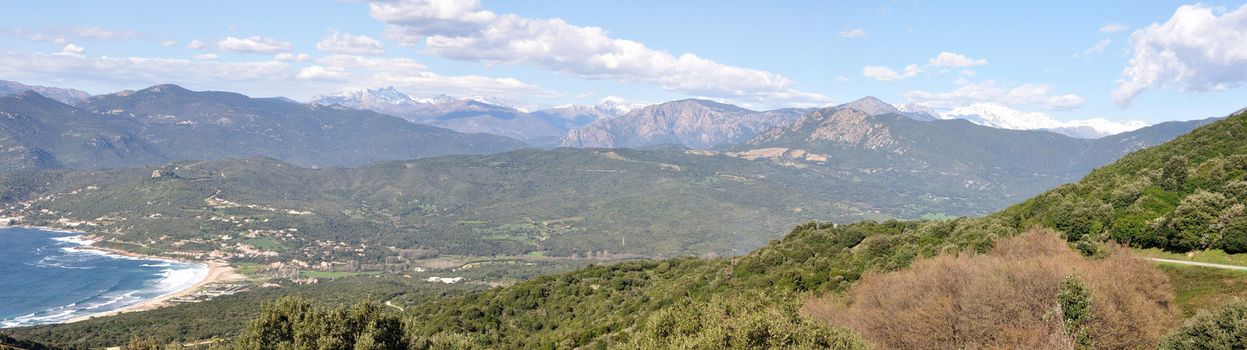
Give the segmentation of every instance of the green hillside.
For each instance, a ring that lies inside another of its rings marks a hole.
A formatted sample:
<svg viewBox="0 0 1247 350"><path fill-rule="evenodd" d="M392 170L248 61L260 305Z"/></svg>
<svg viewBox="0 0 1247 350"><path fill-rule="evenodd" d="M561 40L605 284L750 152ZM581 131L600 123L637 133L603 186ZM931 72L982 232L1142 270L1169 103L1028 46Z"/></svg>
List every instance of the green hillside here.
<svg viewBox="0 0 1247 350"><path fill-rule="evenodd" d="M651 151L559 149L550 151L524 150L489 156L450 156L403 162L386 162L358 168L307 169L268 159L183 162L156 169L29 172L0 176L0 194L7 199L1 215L20 218L23 224L70 227L102 234L110 247L145 252L235 250L236 244L262 244L281 256L267 260L329 261L347 259L376 265L406 249L420 249L438 254L481 256L535 254L566 257L654 257L711 254L738 255L776 238L792 225L818 217L849 221L886 217L890 214L874 212L875 205L847 200L839 192L857 188L829 175L804 172L736 158L692 155L679 151ZM349 245L326 257L318 242ZM883 191L878 200L901 200Z"/></svg>
<svg viewBox="0 0 1247 350"><path fill-rule="evenodd" d="M1063 186L1005 210L996 217L1012 221L1015 226L1041 225L1058 229L1066 233L1070 240L1113 240L1139 247L1156 247L1177 252L1207 249L1222 249L1228 252L1247 252L1247 217L1243 205L1247 200L1247 130L1247 116L1241 113L1225 120L1203 127L1163 145L1133 153L1110 165L1096 170L1080 182Z"/></svg>
<svg viewBox="0 0 1247 350"><path fill-rule="evenodd" d="M1240 114L1201 128L1172 142L1130 156L1117 163L1096 172L1081 183L1054 190L1035 199L989 217L941 222L868 222L846 225L812 223L799 226L787 236L745 256L729 259L684 259L633 262L593 267L565 274L543 277L509 287L411 307L410 314L419 318L410 332L417 335L476 334L474 341L487 347L519 347L596 348L631 343L648 336L645 326L661 320L688 303L711 303L735 296L752 296L778 308L798 302L798 296L842 292L868 271L887 271L903 268L917 258L933 256L942 252L986 252L995 238L1014 234L1035 224L1056 227L1076 241L1084 238L1077 232L1112 232L1095 222L1073 223L1047 219L1059 209L1040 210L1043 199L1072 192L1079 186L1113 189L1124 181L1138 181L1164 175L1156 160L1184 156L1192 175L1171 190L1189 196L1220 189L1243 180L1243 172L1232 170L1222 173L1210 167L1247 154L1243 142L1247 116ZM1203 176L1206 171L1225 175ZM1092 200L1096 192L1083 192ZM1203 221L1203 225L1212 226L1216 221Z"/></svg>
<svg viewBox="0 0 1247 350"><path fill-rule="evenodd" d="M1185 233L1184 228L1217 228L1221 235L1194 236L1209 246L1224 246L1236 226L1235 189L1244 179L1241 158L1247 151L1242 142L1247 125L1247 115L1239 114L1198 129L1172 142L1133 154L1097 171L1079 183L1062 187L996 214L980 218L945 221L867 221L854 224L810 223L797 226L790 234L748 254L731 258L686 258L627 262L541 277L509 287L405 306L404 339L453 339L455 344L495 348L619 348L697 343L706 340L743 339L733 334L764 343L792 345L812 334L841 334L828 338L844 346L861 345L840 330L796 317L797 321L763 315L791 315L804 297L845 292L866 273L903 269L916 259L954 252L981 253L992 249L994 240L1036 226L1056 227L1084 253L1097 254L1097 240L1117 238L1135 243L1138 236L1114 236L1140 209L1152 228L1175 228L1174 232ZM270 307L271 315L254 322L244 339L268 329L264 320L288 314L280 307ZM1114 201L1132 196L1112 196L1146 182L1135 199ZM751 319L757 321L741 328L715 326ZM707 317L703 310L719 310L730 318ZM746 301L754 304L745 311L731 308ZM1093 203L1079 207L1061 207L1083 200ZM1086 212L1102 214L1082 221ZM696 329L707 330L704 338ZM1185 213L1207 213L1193 217Z"/></svg>

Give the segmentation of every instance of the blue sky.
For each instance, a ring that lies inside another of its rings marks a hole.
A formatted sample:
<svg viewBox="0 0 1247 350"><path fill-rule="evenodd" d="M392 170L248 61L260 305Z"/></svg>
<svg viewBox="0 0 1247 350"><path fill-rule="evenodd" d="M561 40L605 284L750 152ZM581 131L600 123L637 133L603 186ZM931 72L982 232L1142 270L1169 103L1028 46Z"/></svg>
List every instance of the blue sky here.
<svg viewBox="0 0 1247 350"><path fill-rule="evenodd" d="M0 53L8 63L0 71L0 79L74 88L103 93L170 82L196 89L230 90L257 96L283 95L300 100L339 90L393 85L414 95L494 96L531 108L573 103L592 104L610 95L637 102L654 102L693 97L713 98L758 109L837 104L871 94L892 103L915 102L942 112L977 102L995 104L1026 112L1040 112L1061 121L1095 118L1154 122L1222 116L1247 105L1247 92L1238 86L1247 78L1247 41L1247 20L1242 2L1211 1L1188 7L1190 16L1176 14L1188 2L1160 1L1081 2L1055 1L1029 3L991 1L775 2L764 5L751 1L482 1L477 3L412 0L373 2L302 1L124 2L46 1L11 3L0 16ZM1129 91L1128 98L1114 98L1114 91ZM1165 24L1195 29L1180 33ZM329 38L340 45L317 48ZM203 48L187 47L197 39Z"/></svg>

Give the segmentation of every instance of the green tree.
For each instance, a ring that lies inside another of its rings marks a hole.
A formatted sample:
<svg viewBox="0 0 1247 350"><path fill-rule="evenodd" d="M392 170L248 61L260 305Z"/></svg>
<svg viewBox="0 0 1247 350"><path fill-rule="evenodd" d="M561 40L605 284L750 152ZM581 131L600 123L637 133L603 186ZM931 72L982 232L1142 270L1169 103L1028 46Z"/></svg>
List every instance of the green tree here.
<svg viewBox="0 0 1247 350"><path fill-rule="evenodd" d="M1092 316L1092 301L1089 288L1080 280L1076 276L1071 274L1061 283L1057 298L1062 314L1064 329L1075 339L1077 349L1094 349L1092 341L1088 324L1089 324Z"/></svg>
<svg viewBox="0 0 1247 350"><path fill-rule="evenodd" d="M1160 184L1165 190L1176 192L1180 192L1185 184L1188 175L1189 161L1187 157L1181 155L1170 157L1163 167Z"/></svg>
<svg viewBox="0 0 1247 350"><path fill-rule="evenodd" d="M1202 310L1194 316L1189 319L1180 327L1162 338L1159 349L1202 349L1247 349L1247 302L1236 299L1213 310Z"/></svg>
<svg viewBox="0 0 1247 350"><path fill-rule="evenodd" d="M1247 252L1247 217L1239 217L1229 221L1222 230L1222 237L1220 245L1221 249L1230 254L1243 253Z"/></svg>
<svg viewBox="0 0 1247 350"><path fill-rule="evenodd" d="M1177 207L1170 215L1166 223L1171 248L1176 250L1183 251L1208 248L1212 244L1219 240L1219 232L1215 225L1221 212L1225 207L1227 202L1225 197L1221 194L1201 190L1184 198Z"/></svg>

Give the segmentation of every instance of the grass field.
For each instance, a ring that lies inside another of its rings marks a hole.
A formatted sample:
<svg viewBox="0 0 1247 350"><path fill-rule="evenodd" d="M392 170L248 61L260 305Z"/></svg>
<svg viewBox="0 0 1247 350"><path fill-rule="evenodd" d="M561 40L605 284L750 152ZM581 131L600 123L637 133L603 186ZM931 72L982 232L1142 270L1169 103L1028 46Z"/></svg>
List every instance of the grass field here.
<svg viewBox="0 0 1247 350"><path fill-rule="evenodd" d="M1236 298L1247 298L1247 272L1241 271L1184 265L1159 263L1158 267L1169 276L1175 295L1175 303L1184 318L1194 315L1198 310L1214 307Z"/></svg>

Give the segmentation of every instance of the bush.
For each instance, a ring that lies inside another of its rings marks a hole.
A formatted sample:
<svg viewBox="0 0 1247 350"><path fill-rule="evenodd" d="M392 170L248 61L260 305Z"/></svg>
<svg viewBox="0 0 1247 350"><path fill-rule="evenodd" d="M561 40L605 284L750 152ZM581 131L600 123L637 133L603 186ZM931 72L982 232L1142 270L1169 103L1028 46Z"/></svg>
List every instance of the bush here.
<svg viewBox="0 0 1247 350"><path fill-rule="evenodd" d="M660 310L645 321L627 348L640 349L773 349L782 348L805 349L869 349L859 337L846 330L832 327L825 323L802 317L796 308L762 304L767 297L760 295L747 295L739 297L715 298L708 302L688 304Z"/></svg>
<svg viewBox="0 0 1247 350"><path fill-rule="evenodd" d="M1234 300L1214 310L1202 310L1194 316L1187 320L1181 327L1166 335L1162 340L1159 349L1243 349L1247 341L1247 301L1239 300Z"/></svg>
<svg viewBox="0 0 1247 350"><path fill-rule="evenodd" d="M808 301L805 310L813 316L853 330L877 348L933 349L972 348L1073 348L1081 339L1103 349L1152 347L1173 321L1172 296L1167 277L1147 261L1134 258L1123 248L1111 249L1106 257L1099 259L1086 258L1073 251L1054 232L1042 231L999 240L994 250L986 255L944 255L917 261L909 269L865 276L847 295L847 303L830 296ZM1084 296L1066 281L1071 274L1078 275L1091 299L1089 303L1079 302ZM1074 331L1086 331L1087 337L1080 339L1066 331L1067 311L1076 316ZM1061 298L1064 283L1066 295Z"/></svg>

